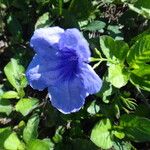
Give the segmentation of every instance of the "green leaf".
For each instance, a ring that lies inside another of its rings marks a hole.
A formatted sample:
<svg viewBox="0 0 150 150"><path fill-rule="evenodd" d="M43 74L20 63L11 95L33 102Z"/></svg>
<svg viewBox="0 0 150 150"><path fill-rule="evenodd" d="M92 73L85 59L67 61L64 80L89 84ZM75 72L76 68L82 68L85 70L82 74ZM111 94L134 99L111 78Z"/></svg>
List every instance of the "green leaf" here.
<svg viewBox="0 0 150 150"><path fill-rule="evenodd" d="M37 140L32 140L28 143L27 148L29 150L53 150L53 148L54 144L48 139L41 140L39 139L35 139Z"/></svg>
<svg viewBox="0 0 150 150"><path fill-rule="evenodd" d="M7 138L8 138L11 133L12 132L10 127L5 127L7 128L0 128L0 149L3 149L4 147L4 143Z"/></svg>
<svg viewBox="0 0 150 150"><path fill-rule="evenodd" d="M96 104L96 100L94 100L87 109L87 112L91 114L92 115L93 115L99 112L100 108L100 106Z"/></svg>
<svg viewBox="0 0 150 150"><path fill-rule="evenodd" d="M150 35L145 35L147 36L144 36L137 41L131 48L129 52L127 57L127 61L131 68L136 68L134 69L138 68L139 65L149 63L150 61Z"/></svg>
<svg viewBox="0 0 150 150"><path fill-rule="evenodd" d="M129 114L131 115L127 114L129 115L123 115L120 120L120 127L123 128L123 131L128 138L133 141L137 142L141 142L150 141L150 120L146 118L133 115Z"/></svg>
<svg viewBox="0 0 150 150"><path fill-rule="evenodd" d="M84 30L87 31L85 30L92 31L98 31L104 28L105 28L106 24L105 22L96 20L90 23L82 29Z"/></svg>
<svg viewBox="0 0 150 150"><path fill-rule="evenodd" d="M6 140L5 139L4 145L5 149L10 150L25 150L25 145L21 142L17 136L17 135L14 131L13 134L12 132Z"/></svg>
<svg viewBox="0 0 150 150"><path fill-rule="evenodd" d="M97 96L102 98L103 102L108 103L109 103L109 96L111 96L114 92L114 90L111 83L109 81L108 83L108 78L104 78L103 80L103 84L101 90L100 89L99 93L96 94Z"/></svg>
<svg viewBox="0 0 150 150"><path fill-rule="evenodd" d="M128 81L129 77L129 74L124 68L121 64L113 64L109 66L108 71L108 81L114 86L118 88L120 88L126 85Z"/></svg>
<svg viewBox="0 0 150 150"><path fill-rule="evenodd" d="M16 111L20 112L23 116L24 116L28 115L31 111L39 105L39 100L35 98L22 98L24 99L20 99L17 103L15 107Z"/></svg>
<svg viewBox="0 0 150 150"><path fill-rule="evenodd" d="M111 133L117 137L117 138L122 139L126 136L125 135L124 132L118 131L116 130Z"/></svg>
<svg viewBox="0 0 150 150"><path fill-rule="evenodd" d="M10 102L9 100L0 99L0 113L6 113L8 115L12 112L13 108L13 107Z"/></svg>
<svg viewBox="0 0 150 150"><path fill-rule="evenodd" d="M4 94L0 97L3 99L16 99L14 98L18 99L19 97L17 92L15 91L6 91L8 92L4 92Z"/></svg>
<svg viewBox="0 0 150 150"><path fill-rule="evenodd" d="M110 130L111 130L112 126L110 120L108 119L104 119L102 120L96 124L96 126L92 129L91 138L92 142L93 142L98 146L104 149L108 149L112 147L113 143Z"/></svg>
<svg viewBox="0 0 150 150"><path fill-rule="evenodd" d="M135 149L134 148L131 144L130 142L119 141L115 141L113 144L114 150L137 150Z"/></svg>
<svg viewBox="0 0 150 150"><path fill-rule="evenodd" d="M114 61L115 62L122 62L122 64L125 60L127 53L129 49L128 44L123 41L116 41L112 38L108 36L101 36L100 39L100 45L104 55L105 55L107 59L110 59Z"/></svg>
<svg viewBox="0 0 150 150"><path fill-rule="evenodd" d="M120 30L120 26L118 25L108 25L107 30L108 31L108 35L112 37L116 40L123 40L123 36L121 31Z"/></svg>
<svg viewBox="0 0 150 150"><path fill-rule="evenodd" d="M130 9L136 12L146 18L150 19L150 1L148 0L137 0L135 4L128 4Z"/></svg>
<svg viewBox="0 0 150 150"><path fill-rule="evenodd" d="M47 12L43 14L43 15L39 17L35 25L35 29L40 28L47 27L51 26L53 22L52 21L51 19L50 21L50 14Z"/></svg>
<svg viewBox="0 0 150 150"><path fill-rule="evenodd" d="M25 80L26 80L24 73L25 70L23 66L19 64L17 60L12 58L10 62L5 66L4 71L6 76L8 80L12 85L19 93L20 94L22 95L22 91L23 93L22 89L27 86L27 81L25 82L21 82Z"/></svg>
<svg viewBox="0 0 150 150"><path fill-rule="evenodd" d="M23 134L23 138L26 143L27 143L31 140L33 140L37 138L38 136L38 130L39 120L39 116L36 114L35 114L32 116L31 117L28 121L26 127L24 129Z"/></svg>
<svg viewBox="0 0 150 150"><path fill-rule="evenodd" d="M138 88L140 88L147 91L150 91L150 65L144 65L140 66L138 69L134 69L131 73L130 78L131 83L133 84Z"/></svg>

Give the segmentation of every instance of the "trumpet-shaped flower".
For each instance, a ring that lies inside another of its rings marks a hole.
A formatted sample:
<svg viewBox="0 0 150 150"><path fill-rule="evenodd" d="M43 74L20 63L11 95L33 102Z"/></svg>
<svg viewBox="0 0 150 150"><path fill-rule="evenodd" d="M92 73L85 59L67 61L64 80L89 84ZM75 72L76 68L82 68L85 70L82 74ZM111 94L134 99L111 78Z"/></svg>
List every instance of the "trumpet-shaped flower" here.
<svg viewBox="0 0 150 150"><path fill-rule="evenodd" d="M88 63L91 54L89 49L89 45L83 36L79 31L79 30L74 28L65 30L59 27L51 27L47 28L42 28L35 30L30 42L31 47L35 50L35 55L30 63L26 72L26 76L31 87L35 89L42 90L48 88L49 97L53 106L63 113L67 114L69 113L78 111L85 103L85 98L90 94L96 93L100 90L102 83L101 79L99 77Z"/></svg>

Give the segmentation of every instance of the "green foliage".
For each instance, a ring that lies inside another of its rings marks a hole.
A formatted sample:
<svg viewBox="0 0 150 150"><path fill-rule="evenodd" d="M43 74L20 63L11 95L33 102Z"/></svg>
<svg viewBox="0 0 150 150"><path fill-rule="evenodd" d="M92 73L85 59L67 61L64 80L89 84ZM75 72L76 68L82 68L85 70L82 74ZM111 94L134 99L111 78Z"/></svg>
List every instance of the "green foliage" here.
<svg viewBox="0 0 150 150"><path fill-rule="evenodd" d="M134 11L143 16L149 19L150 17L150 5L149 0L143 0L145 1L141 0L137 0L134 4L129 4L129 8Z"/></svg>
<svg viewBox="0 0 150 150"><path fill-rule="evenodd" d="M15 107L16 111L20 112L23 116L25 116L29 114L32 110L38 106L39 102L39 100L34 98L22 98L24 99L20 99L17 103Z"/></svg>
<svg viewBox="0 0 150 150"><path fill-rule="evenodd" d="M92 130L91 136L91 140L98 146L104 149L108 149L112 147L113 143L112 136L111 138L111 133L110 131L112 127L111 123L109 119L104 119L102 120L96 124L96 125Z"/></svg>
<svg viewBox="0 0 150 150"><path fill-rule="evenodd" d="M31 140L36 139L38 136L38 130L37 132L38 128L39 122L39 117L36 113L35 115L31 116L31 118L29 118L29 119L26 126L23 131L23 138L26 143L27 143Z"/></svg>
<svg viewBox="0 0 150 150"><path fill-rule="evenodd" d="M39 17L35 25L35 29L44 27L48 27L51 26L52 22L50 19L50 14L47 12L45 13L41 16Z"/></svg>
<svg viewBox="0 0 150 150"><path fill-rule="evenodd" d="M1 138L0 143L0 149L3 149L4 147L4 143L11 133L11 128L9 127L5 127L7 128L0 128L0 140Z"/></svg>
<svg viewBox="0 0 150 150"><path fill-rule="evenodd" d="M0 113L6 113L8 115L12 112L13 108L9 100L0 99Z"/></svg>
<svg viewBox="0 0 150 150"><path fill-rule="evenodd" d="M132 140L137 142L150 141L150 120L146 118L142 117L140 117L133 115L125 115L121 117L120 122L120 126L123 127L124 131L124 132L128 138Z"/></svg>
<svg viewBox="0 0 150 150"><path fill-rule="evenodd" d="M150 1L148 0L61 0L2 0L0 2L0 150L87 150L111 149L116 150L121 150L150 149L150 104L149 100L150 94L150 32L149 28L150 24ZM96 94L88 97L83 108L79 112L68 115L62 114L51 105L45 91L42 92L34 90L29 86L27 86L27 81L25 75L25 71L33 55L32 51L29 47L29 43L30 39L36 29L50 26L59 26L65 29L70 28L79 28L89 43L92 56L90 60L93 67L103 81L102 89Z"/></svg>
<svg viewBox="0 0 150 150"><path fill-rule="evenodd" d="M21 142L17 136L18 135L14 132L13 131L5 141L4 144L5 149L18 150L24 150L24 144L22 143Z"/></svg>
<svg viewBox="0 0 150 150"><path fill-rule="evenodd" d="M28 143L27 148L28 149L33 150L37 149L35 150L42 150L40 149L45 150L52 150L53 148L53 144L50 140L46 139L42 140L36 139L37 140L32 140Z"/></svg>
<svg viewBox="0 0 150 150"><path fill-rule="evenodd" d="M24 74L23 74L25 69L24 68L23 66L19 64L17 60L12 58L10 62L6 65L4 69L5 75L6 75L8 80L12 85L18 92L20 97L24 96L24 93L23 88L26 87L27 83L26 79Z"/></svg>
<svg viewBox="0 0 150 150"><path fill-rule="evenodd" d="M104 27L105 29L106 23L101 21L96 20L96 21L90 23L86 26L83 28L83 30L88 31L99 31L103 29Z"/></svg>

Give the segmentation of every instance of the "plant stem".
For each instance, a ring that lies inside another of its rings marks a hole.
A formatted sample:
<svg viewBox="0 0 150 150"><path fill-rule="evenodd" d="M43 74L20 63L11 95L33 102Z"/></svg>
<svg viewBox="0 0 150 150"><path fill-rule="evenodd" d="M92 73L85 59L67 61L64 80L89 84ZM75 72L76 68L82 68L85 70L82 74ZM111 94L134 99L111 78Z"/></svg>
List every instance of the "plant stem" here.
<svg viewBox="0 0 150 150"><path fill-rule="evenodd" d="M69 11L71 11L72 8L75 1L76 0L72 0L70 3L68 10Z"/></svg>
<svg viewBox="0 0 150 150"><path fill-rule="evenodd" d="M59 0L59 14L61 17L62 13L62 6L63 4L62 0Z"/></svg>

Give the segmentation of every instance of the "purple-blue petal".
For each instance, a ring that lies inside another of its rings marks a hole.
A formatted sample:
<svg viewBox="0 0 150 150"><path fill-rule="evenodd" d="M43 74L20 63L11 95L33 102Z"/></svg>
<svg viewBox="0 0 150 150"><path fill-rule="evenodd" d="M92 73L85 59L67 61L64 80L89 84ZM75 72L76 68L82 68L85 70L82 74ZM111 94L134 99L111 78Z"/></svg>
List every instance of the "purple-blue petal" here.
<svg viewBox="0 0 150 150"><path fill-rule="evenodd" d="M78 29L72 28L74 29L67 29L61 36L59 43L59 49L63 51L64 50L67 48L70 49L75 50L79 57L84 59L84 61L88 61L88 60L91 55L89 48L89 45L85 38L83 36Z"/></svg>
<svg viewBox="0 0 150 150"><path fill-rule="evenodd" d="M52 105L58 109L60 111L65 114L67 114L78 111L84 104L85 102L85 98L87 95L86 90L84 88L83 84L79 78L74 78L72 79L63 81L54 86L50 86L48 89Z"/></svg>
<svg viewBox="0 0 150 150"><path fill-rule="evenodd" d="M37 54L38 54L45 57L45 56L49 56L50 58L50 55L52 59L54 53L55 54L57 52L58 48L58 43L60 39L62 34L65 31L62 28L58 27L51 27L47 28L40 28L36 30L35 31L30 41L31 48L32 46L33 48Z"/></svg>
<svg viewBox="0 0 150 150"><path fill-rule="evenodd" d="M40 57L42 56L35 55L33 59L29 65L27 69L26 74L27 79L29 82L32 88L40 90L42 90L47 87L54 84L60 79L62 75L61 70L59 67L60 60L56 58L55 60L51 60L46 58Z"/></svg>
<svg viewBox="0 0 150 150"><path fill-rule="evenodd" d="M79 76L82 80L84 84L84 88L86 89L89 94L93 94L99 92L102 86L102 80L100 78L89 64L81 64L83 65L79 67L81 67L81 71L79 75Z"/></svg>

